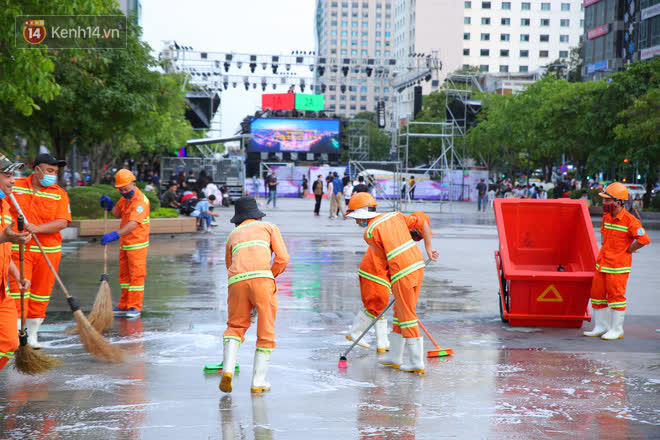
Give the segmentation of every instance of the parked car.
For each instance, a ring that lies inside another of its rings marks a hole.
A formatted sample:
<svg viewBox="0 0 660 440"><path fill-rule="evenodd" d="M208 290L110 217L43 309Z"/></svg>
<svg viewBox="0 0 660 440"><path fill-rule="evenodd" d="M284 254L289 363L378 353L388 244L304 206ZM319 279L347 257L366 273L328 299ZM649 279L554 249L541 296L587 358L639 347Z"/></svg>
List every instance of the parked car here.
<svg viewBox="0 0 660 440"><path fill-rule="evenodd" d="M623 184L627 187L629 193L629 197L632 201L633 200L637 198L641 198L646 194L646 190L644 186L639 184L633 184L625 183L627 184Z"/></svg>

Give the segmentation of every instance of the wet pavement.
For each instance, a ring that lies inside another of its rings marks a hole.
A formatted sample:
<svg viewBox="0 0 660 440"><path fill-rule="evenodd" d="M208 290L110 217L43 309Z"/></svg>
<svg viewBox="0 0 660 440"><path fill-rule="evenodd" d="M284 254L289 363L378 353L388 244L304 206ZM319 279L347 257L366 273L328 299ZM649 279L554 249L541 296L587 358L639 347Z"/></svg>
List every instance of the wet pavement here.
<svg viewBox="0 0 660 440"><path fill-rule="evenodd" d="M204 364L221 362L221 333L225 329L227 281L223 250L233 209L224 209L213 233L151 237L144 312L139 320L118 319L106 337L129 352L129 361L120 365L102 364L85 353L77 337L64 333L72 319L57 288L40 338L46 352L66 362L63 367L32 378L6 368L0 373L1 439L53 438L68 439L305 439L309 438L420 439L660 439L660 305L657 299L660 230L649 231L653 243L635 256L628 286L628 307L624 340L606 341L581 336L583 329L559 328L514 328L499 321L497 277L493 255L499 244L493 214L477 213L473 204L414 205L429 212L435 234L432 242L442 257L427 268L418 308L419 316L438 342L456 352L452 357L428 359L423 378L378 366L375 350L353 349L347 370L337 369L338 357L349 345L343 335L361 305L356 271L365 249L361 229L352 222L311 216L313 201L279 199L279 209L267 209L267 220L279 224L292 259L288 268L278 279L279 309L276 324L276 345L269 372L272 392L252 397L249 391L256 336L251 328L238 355L240 369L231 396L218 391L219 376L202 372ZM103 254L98 243L66 243L60 273L69 290L87 310L95 299ZM117 246L113 246L109 266L113 296L118 300Z"/></svg>

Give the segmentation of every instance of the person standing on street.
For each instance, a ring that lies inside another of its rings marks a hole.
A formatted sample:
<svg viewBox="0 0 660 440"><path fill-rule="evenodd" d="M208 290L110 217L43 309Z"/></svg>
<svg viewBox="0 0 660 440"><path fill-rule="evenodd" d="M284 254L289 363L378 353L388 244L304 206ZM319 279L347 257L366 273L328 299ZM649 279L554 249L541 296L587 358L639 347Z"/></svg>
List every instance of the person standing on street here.
<svg viewBox="0 0 660 440"><path fill-rule="evenodd" d="M273 208L276 208L277 198L277 186L279 183L277 180L276 174L273 172L268 179L268 183L269 191L268 199L266 205L268 206L272 200Z"/></svg>
<svg viewBox="0 0 660 440"><path fill-rule="evenodd" d="M120 239L121 244L119 256L119 278L121 290L121 297L117 306L113 310L116 317L140 318L143 305L146 271L146 260L149 244L150 220L150 204L148 199L135 184L135 177L131 171L122 168L115 174L115 186L122 197L115 206L111 198L103 194L101 198L101 206L108 211L116 218L121 218L120 229L106 234L102 237L101 246Z"/></svg>
<svg viewBox="0 0 660 440"><path fill-rule="evenodd" d="M25 278L21 285L20 273L12 259L12 244L28 244L32 238L31 234L27 231L19 233L12 231L12 218L10 214L10 205L7 199L7 195L12 193L12 187L15 183L14 172L24 167L22 163L14 163L0 153L0 278L0 371L11 358L19 344L17 326L17 321L20 326L20 317L17 313L16 305L9 293L9 287L6 281L11 277L24 294L30 289L31 285L29 278Z"/></svg>
<svg viewBox="0 0 660 440"><path fill-rule="evenodd" d="M32 167L34 172L30 177L16 179L12 191L25 216L26 230L32 234L38 234L38 238L56 271L60 265L62 237L60 231L68 226L72 220L68 195L66 191L57 184L58 169L66 165L65 161L56 159L49 154L40 154L35 159ZM41 348L38 339L38 331L45 318L55 278L37 244L33 241L25 249L24 265L25 275L32 282L29 294L25 296L26 324L29 344L36 349ZM20 289L18 283L10 281L9 290L11 296L15 301L16 308L20 313ZM12 246L14 264L18 265L20 261L19 245ZM15 224L19 214L15 207L10 206L11 216Z"/></svg>
<svg viewBox="0 0 660 440"><path fill-rule="evenodd" d="M651 242L640 221L625 209L624 202L628 200L629 196L627 188L622 183L614 182L606 187L599 195L603 200L603 217L601 230L602 244L596 263L596 268L591 288L591 303L593 311L595 326L592 331L584 332L584 336L599 337L606 340L613 340L623 338L624 334L623 328L626 306L626 289L628 277L631 270L632 254ZM611 319L608 313L611 308Z"/></svg>
<svg viewBox="0 0 660 440"><path fill-rule="evenodd" d="M486 201L487 186L485 183L484 179L480 179L480 182L476 185L476 189L478 193L478 211L484 211L486 210L487 200Z"/></svg>
<svg viewBox="0 0 660 440"><path fill-rule="evenodd" d="M405 200L407 191L407 186L405 176L401 178L401 200Z"/></svg>
<svg viewBox="0 0 660 440"><path fill-rule="evenodd" d="M308 181L306 176L303 176L302 178L301 189L300 197L302 198L306 197L306 195L308 188Z"/></svg>
<svg viewBox="0 0 660 440"><path fill-rule="evenodd" d="M410 200L414 200L415 194L416 185L415 176L411 176L410 178L409 185L409 192Z"/></svg>
<svg viewBox="0 0 660 440"><path fill-rule="evenodd" d="M344 219L345 213L343 191L343 184L341 180L336 172L334 172L333 177L332 186L333 190L332 197L331 209L331 213L334 217L338 216L338 212L341 212L343 220Z"/></svg>
<svg viewBox="0 0 660 440"><path fill-rule="evenodd" d="M314 216L319 216L320 208L323 195L323 184L322 175L318 175L317 180L313 183L312 188L315 198Z"/></svg>
<svg viewBox="0 0 660 440"><path fill-rule="evenodd" d="M364 182L364 177L360 175L359 177L358 175L358 184L353 187L353 191L352 194L355 194L361 192L369 192L369 188Z"/></svg>
<svg viewBox="0 0 660 440"><path fill-rule="evenodd" d="M329 202L329 217L330 219L334 219L336 214L336 206L333 206L333 198L334 194L333 187L333 182L332 175L330 174L326 177L327 193L327 198Z"/></svg>
<svg viewBox="0 0 660 440"><path fill-rule="evenodd" d="M260 393L270 390L270 385L266 380L269 361L275 345L274 327L277 309L277 286L275 280L286 268L289 261L289 256L278 227L273 224L260 221L266 214L259 210L255 199L250 197L242 197L236 201L234 217L230 220L236 227L228 236L226 244L225 260L228 273L228 296L227 300L228 314L227 328L223 335L223 373L219 388L226 393L230 393L233 388L232 382L236 361L238 348L245 340L244 336L251 323L250 314L254 308L257 312L257 339L253 367L253 376L251 386L251 393Z"/></svg>

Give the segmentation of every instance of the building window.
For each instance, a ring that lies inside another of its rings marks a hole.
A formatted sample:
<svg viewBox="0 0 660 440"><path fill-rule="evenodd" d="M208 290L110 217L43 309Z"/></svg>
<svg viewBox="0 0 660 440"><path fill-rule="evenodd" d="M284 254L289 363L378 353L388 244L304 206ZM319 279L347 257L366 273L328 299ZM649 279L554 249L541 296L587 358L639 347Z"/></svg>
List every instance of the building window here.
<svg viewBox="0 0 660 440"><path fill-rule="evenodd" d="M489 70L489 66L487 65L483 65L483 64L479 66L480 71L483 72L488 72Z"/></svg>
<svg viewBox="0 0 660 440"><path fill-rule="evenodd" d="M522 65L519 67L519 71L522 73L528 72L528 66L524 65Z"/></svg>
<svg viewBox="0 0 660 440"><path fill-rule="evenodd" d="M463 39L466 40L470 40L470 33L464 33L463 35Z"/></svg>
<svg viewBox="0 0 660 440"><path fill-rule="evenodd" d="M480 56L489 56L489 49L481 49L480 52Z"/></svg>
<svg viewBox="0 0 660 440"><path fill-rule="evenodd" d="M520 37L520 41L523 42L528 42L530 41L530 37L529 34L521 34Z"/></svg>
<svg viewBox="0 0 660 440"><path fill-rule="evenodd" d="M549 51L545 50L541 50L539 53L539 57L542 58L547 58L549 55Z"/></svg>
<svg viewBox="0 0 660 440"><path fill-rule="evenodd" d="M521 10L530 10L531 8L531 3L529 2L522 2L521 5Z"/></svg>
<svg viewBox="0 0 660 440"><path fill-rule="evenodd" d="M470 49L468 48L464 48L463 51L463 55L465 56L469 56L470 54Z"/></svg>
<svg viewBox="0 0 660 440"><path fill-rule="evenodd" d="M332 36L337 36L337 32L336 30L332 30L331 33Z"/></svg>
<svg viewBox="0 0 660 440"><path fill-rule="evenodd" d="M367 46L368 44L368 40L362 40L361 42L363 46Z"/></svg>
<svg viewBox="0 0 660 440"><path fill-rule="evenodd" d="M352 40L351 44L353 45L351 46L356 46L357 44L357 40Z"/></svg>
<svg viewBox="0 0 660 440"><path fill-rule="evenodd" d="M505 25L506 26L510 25L510 18L501 18L501 25Z"/></svg>
<svg viewBox="0 0 660 440"><path fill-rule="evenodd" d="M352 27L358 27L358 22L356 21L352 21L351 24Z"/></svg>
<svg viewBox="0 0 660 440"><path fill-rule="evenodd" d="M341 36L347 36L348 34L349 33L345 30L344 30L342 31L341 32Z"/></svg>
<svg viewBox="0 0 660 440"><path fill-rule="evenodd" d="M510 10L511 8L511 2L502 2L502 9L505 10Z"/></svg>
<svg viewBox="0 0 660 440"><path fill-rule="evenodd" d="M490 25L490 18L488 17L482 17L481 20L481 24L484 25Z"/></svg>
<svg viewBox="0 0 660 440"><path fill-rule="evenodd" d="M490 1L486 2L484 2L486 1L482 2L482 9L491 9L491 3Z"/></svg>
<svg viewBox="0 0 660 440"><path fill-rule="evenodd" d="M365 95L361 96L360 97L360 101L367 101L367 96L363 96Z"/></svg>
<svg viewBox="0 0 660 440"><path fill-rule="evenodd" d="M385 37L388 38L391 36L391 32L390 31L386 31L385 33Z"/></svg>
<svg viewBox="0 0 660 440"><path fill-rule="evenodd" d="M471 24L471 17L464 17L464 24L468 25Z"/></svg>
<svg viewBox="0 0 660 440"><path fill-rule="evenodd" d="M584 19L581 19L580 22L580 27L583 28L584 26Z"/></svg>
<svg viewBox="0 0 660 440"><path fill-rule="evenodd" d="M507 49L501 49L500 52L500 57L508 57L509 55L509 50Z"/></svg>
<svg viewBox="0 0 660 440"><path fill-rule="evenodd" d="M330 50L331 55L332 54L336 54L337 52L337 50L333 48L333 49Z"/></svg>
<svg viewBox="0 0 660 440"><path fill-rule="evenodd" d="M467 9L471 9L471 1L465 1L464 4L464 8Z"/></svg>
<svg viewBox="0 0 660 440"><path fill-rule="evenodd" d="M507 73L509 71L508 66L509 65L500 65L499 68L499 72L502 73Z"/></svg>
<svg viewBox="0 0 660 440"><path fill-rule="evenodd" d="M368 35L368 31L362 31L361 34L362 37L367 37Z"/></svg>
<svg viewBox="0 0 660 440"><path fill-rule="evenodd" d="M569 54L567 50L560 50L559 53L559 58L563 58L564 59L568 58Z"/></svg>
<svg viewBox="0 0 660 440"><path fill-rule="evenodd" d="M362 111L366 110L366 105L360 105L360 110Z"/></svg>
<svg viewBox="0 0 660 440"><path fill-rule="evenodd" d="M376 41L375 44L378 48L379 47L381 46L381 42L380 41Z"/></svg>
<svg viewBox="0 0 660 440"><path fill-rule="evenodd" d="M380 50L376 50L375 52L375 56L379 56L381 55L381 51Z"/></svg>
<svg viewBox="0 0 660 440"><path fill-rule="evenodd" d="M540 35L540 42L549 42L549 35L547 34L542 34L544 35Z"/></svg>
<svg viewBox="0 0 660 440"><path fill-rule="evenodd" d="M561 19L560 22L560 26L563 27L569 27L570 25L570 20L568 19Z"/></svg>
<svg viewBox="0 0 660 440"><path fill-rule="evenodd" d="M335 20L331 21L331 26L337 26L337 21L333 21Z"/></svg>
<svg viewBox="0 0 660 440"><path fill-rule="evenodd" d="M544 18L540 19L540 24L543 28L544 27L550 26L550 19L542 19Z"/></svg>
<svg viewBox="0 0 660 440"><path fill-rule="evenodd" d="M503 41L510 41L510 34L506 33L505 35L504 33L500 35L500 40Z"/></svg>
<svg viewBox="0 0 660 440"><path fill-rule="evenodd" d="M341 55L347 55L347 50L345 49L341 49Z"/></svg>
<svg viewBox="0 0 660 440"><path fill-rule="evenodd" d="M520 56L521 58L525 58L529 56L529 51L527 50L520 50Z"/></svg>
<svg viewBox="0 0 660 440"><path fill-rule="evenodd" d="M543 2L542 4L541 2L541 10L544 11L550 11L551 9L551 3L547 2Z"/></svg>
<svg viewBox="0 0 660 440"><path fill-rule="evenodd" d="M351 36L356 37L358 36L358 31L352 31L351 34Z"/></svg>
<svg viewBox="0 0 660 440"><path fill-rule="evenodd" d="M347 40L343 39L341 41L341 45L343 46L347 45Z"/></svg>
<svg viewBox="0 0 660 440"><path fill-rule="evenodd" d="M521 18L521 26L530 26L531 22L532 21L528 18Z"/></svg>
<svg viewBox="0 0 660 440"><path fill-rule="evenodd" d="M490 41L490 34L488 33L481 33L481 41Z"/></svg>
<svg viewBox="0 0 660 440"><path fill-rule="evenodd" d="M561 3L561 11L570 11L570 3Z"/></svg>
<svg viewBox="0 0 660 440"><path fill-rule="evenodd" d="M368 54L367 50L361 50L361 55L363 56L367 56Z"/></svg>
<svg viewBox="0 0 660 440"><path fill-rule="evenodd" d="M330 41L331 45L335 45L337 44L337 40L335 39L333 39Z"/></svg>
<svg viewBox="0 0 660 440"><path fill-rule="evenodd" d="M390 56L390 51L386 50L384 52L384 56Z"/></svg>
<svg viewBox="0 0 660 440"><path fill-rule="evenodd" d="M339 106L340 110L344 110L346 109L346 105L344 104L342 104Z"/></svg>
<svg viewBox="0 0 660 440"><path fill-rule="evenodd" d="M350 97L350 101L356 101L356 97L355 95L351 95Z"/></svg>

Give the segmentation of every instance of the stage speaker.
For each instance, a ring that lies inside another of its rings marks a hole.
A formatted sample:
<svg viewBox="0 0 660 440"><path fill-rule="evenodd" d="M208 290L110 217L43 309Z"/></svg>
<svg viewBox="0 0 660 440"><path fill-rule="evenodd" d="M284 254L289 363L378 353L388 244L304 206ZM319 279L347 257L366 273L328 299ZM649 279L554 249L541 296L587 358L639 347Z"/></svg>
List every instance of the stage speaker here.
<svg viewBox="0 0 660 440"><path fill-rule="evenodd" d="M422 108L422 87L420 86L415 86L414 89L413 115L413 118L415 118Z"/></svg>

